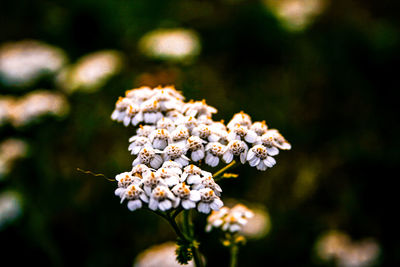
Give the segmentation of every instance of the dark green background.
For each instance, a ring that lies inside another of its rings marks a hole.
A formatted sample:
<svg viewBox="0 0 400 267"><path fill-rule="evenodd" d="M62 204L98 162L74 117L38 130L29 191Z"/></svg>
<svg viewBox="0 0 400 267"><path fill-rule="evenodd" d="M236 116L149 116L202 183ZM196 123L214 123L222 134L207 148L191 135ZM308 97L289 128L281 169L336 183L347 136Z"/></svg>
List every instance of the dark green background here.
<svg viewBox="0 0 400 267"><path fill-rule="evenodd" d="M247 165L237 169L241 179L222 181L223 196L265 204L271 215L272 229L267 238L250 242L240 250L239 266L327 266L315 257L313 245L320 234L333 228L347 232L354 240L372 236L382 248L377 266L397 266L400 262L399 224L393 219L398 210L398 187L393 184L398 178L399 134L397 106L399 43L399 3L395 1L363 1L333 0L324 13L305 31L296 33L285 30L271 13L258 1L155 1L115 0L25 1L1 1L0 43L30 38L40 40L64 49L72 62L88 53L103 49L115 49L124 53L125 66L122 73L110 80L102 90L91 94L77 93L70 97L71 113L65 120L47 119L39 125L16 129L8 125L0 128L2 139L12 136L24 138L31 146L29 157L17 164L8 178L0 183L0 189L14 189L22 194L24 202L23 217L0 232L1 263L9 261L15 266L37 265L46 266L130 266L138 253L151 245L174 239L174 233L164 221L145 211L130 212L112 193L116 185L104 179L76 172L76 167L103 173L110 177L129 169L133 158L127 151L128 139L134 132L110 120L110 116L116 100L125 90L143 84L143 73L151 75L153 83L174 83L188 99L205 100L220 110L215 118L229 120L234 113L244 110L256 120L265 120L270 127L277 128L292 144L293 150L278 154L275 168L260 173ZM147 59L138 52L137 42L144 33L160 27L183 27L196 30L201 37L202 52L194 64L187 65L159 62ZM202 248L212 266L227 266L228 251L219 245L216 236L201 234ZM1 87L2 94L23 94L35 88L54 89L53 83L43 78L35 87L23 88ZM199 227L203 227L205 217L198 217ZM303 178L311 177L308 184Z"/></svg>

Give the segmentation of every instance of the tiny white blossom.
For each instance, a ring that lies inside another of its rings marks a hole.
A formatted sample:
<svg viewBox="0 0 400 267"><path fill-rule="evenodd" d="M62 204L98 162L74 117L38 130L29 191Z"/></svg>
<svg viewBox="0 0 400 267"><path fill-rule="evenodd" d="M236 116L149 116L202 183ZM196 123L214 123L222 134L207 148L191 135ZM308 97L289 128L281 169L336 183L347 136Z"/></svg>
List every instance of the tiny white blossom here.
<svg viewBox="0 0 400 267"><path fill-rule="evenodd" d="M178 174L171 168L161 168L156 171L156 172L165 182L169 187L171 187L179 183L180 182L180 178Z"/></svg>
<svg viewBox="0 0 400 267"><path fill-rule="evenodd" d="M131 100L126 98L120 97L116 103L115 105L115 109L112 114L111 116L112 120L117 120L115 121L121 122L123 121L126 114L125 112L128 107L132 102Z"/></svg>
<svg viewBox="0 0 400 267"><path fill-rule="evenodd" d="M223 205L223 203L213 190L209 188L204 188L199 190L200 195L201 199L198 205L198 211L206 214L210 213L210 210L219 210Z"/></svg>
<svg viewBox="0 0 400 267"><path fill-rule="evenodd" d="M218 228L225 223L224 219L229 212L229 208L224 206L217 211L212 211L210 215L209 215L207 219L206 232L210 232L214 226L214 228Z"/></svg>
<svg viewBox="0 0 400 267"><path fill-rule="evenodd" d="M234 157L235 156L239 156L240 160L240 161L243 165L246 161L246 159L248 148L247 144L245 142L238 140L231 140L226 147L226 150L223 155L222 159L227 163L231 163Z"/></svg>
<svg viewBox="0 0 400 267"><path fill-rule="evenodd" d="M139 164L141 164L150 165L152 168L157 169L160 167L163 162L162 157L156 153L161 153L161 151L154 149L150 147L144 147L146 148L142 148L137 157L133 162L132 165L135 166Z"/></svg>
<svg viewBox="0 0 400 267"><path fill-rule="evenodd" d="M144 190L147 195L150 196L153 189L159 185L166 186L167 186L166 182L162 178L159 173L155 172L149 172L145 174L142 181L143 187Z"/></svg>
<svg viewBox="0 0 400 267"><path fill-rule="evenodd" d="M116 196L118 196L122 197L126 190L126 188L132 184L134 184L138 185L141 183L141 179L139 177L133 176L132 176L131 172L123 172L123 173L116 175L116 177L115 178L118 183L118 187L114 192Z"/></svg>
<svg viewBox="0 0 400 267"><path fill-rule="evenodd" d="M275 159L268 155L267 148L262 145L256 145L250 149L247 155L247 160L252 167L256 166L258 170L260 170L264 171L269 167L273 167L276 163Z"/></svg>
<svg viewBox="0 0 400 267"><path fill-rule="evenodd" d="M185 126L189 131L190 131L198 125L197 119L191 116L186 116L179 118L176 120L176 124Z"/></svg>
<svg viewBox="0 0 400 267"><path fill-rule="evenodd" d="M208 188L212 189L214 192L216 196L220 196L222 191L221 187L215 182L213 178L211 173L207 172L203 172L204 176L205 177L201 178L200 182L193 185L193 189L200 190L198 189Z"/></svg>
<svg viewBox="0 0 400 267"><path fill-rule="evenodd" d="M141 126L143 125L139 125L139 127L136 132L138 137L139 136L148 137L153 130L155 130L155 127L153 126L147 125ZM131 139L135 137L134 136L132 137L131 138ZM131 140L128 141L131 142Z"/></svg>
<svg viewBox="0 0 400 267"><path fill-rule="evenodd" d="M184 170L183 174L181 176L181 182L187 181L186 182L186 183L191 184L196 184L201 182L201 175L205 173L198 167L192 164L185 167Z"/></svg>
<svg viewBox="0 0 400 267"><path fill-rule="evenodd" d="M153 124L157 123L157 121L163 117L163 116L160 110L160 106L158 102L158 101L149 100L141 104L141 109L143 113L144 122L146 123Z"/></svg>
<svg viewBox="0 0 400 267"><path fill-rule="evenodd" d="M205 163L213 167L216 167L219 163L219 157L221 157L225 151L226 147L223 145L217 142L212 142L207 144L206 149L207 155L206 153Z"/></svg>
<svg viewBox="0 0 400 267"><path fill-rule="evenodd" d="M135 184L131 184L131 185L127 187L123 194L121 198L121 204L125 199L129 200L127 205L129 210L133 211L142 207L142 201L147 203L149 200L145 193L144 192L139 186Z"/></svg>
<svg viewBox="0 0 400 267"><path fill-rule="evenodd" d="M228 138L230 140L244 140L249 143L253 143L257 141L257 139L258 135L253 131L248 129L248 127L247 126L243 126L239 124L237 124L231 128L229 133Z"/></svg>
<svg viewBox="0 0 400 267"><path fill-rule="evenodd" d="M125 116L123 120L124 127L125 126L129 126L129 124L132 124L134 126L138 125L139 123L143 121L143 115L138 104L131 103L127 108L125 111Z"/></svg>
<svg viewBox="0 0 400 267"><path fill-rule="evenodd" d="M140 152L142 148L152 148L152 145L150 141L147 137L134 136L128 140L132 142L131 143L128 148L128 151L132 151L131 152L132 155L136 155Z"/></svg>
<svg viewBox="0 0 400 267"><path fill-rule="evenodd" d="M212 131L212 129L210 126L203 124L201 124L199 125L193 129L192 134L210 142L217 142L220 138L216 133L216 131Z"/></svg>
<svg viewBox="0 0 400 267"><path fill-rule="evenodd" d="M185 166L189 164L189 158L188 158L184 155L185 153L186 152L184 147L178 144L170 144L165 148L163 152L164 158L165 161L172 160L182 165L183 166Z"/></svg>
<svg viewBox="0 0 400 267"><path fill-rule="evenodd" d="M231 120L227 125L227 128L230 129L234 128L237 125L248 127L250 127L252 123L251 117L247 114L242 111L240 112L235 114Z"/></svg>
<svg viewBox="0 0 400 267"><path fill-rule="evenodd" d="M188 138L186 144L186 149L189 151L191 151L191 159L196 162L204 158L205 154L205 150L204 145L206 143L208 143L200 138L201 137L196 136L192 136Z"/></svg>
<svg viewBox="0 0 400 267"><path fill-rule="evenodd" d="M170 119L165 117L157 121L157 129L165 129L169 131L170 132L174 130L176 126L175 127L175 123Z"/></svg>
<svg viewBox="0 0 400 267"><path fill-rule="evenodd" d="M255 122L250 126L250 130L254 131L258 136L261 136L267 132L268 128L268 127L265 122L266 121L261 121L263 122Z"/></svg>
<svg viewBox="0 0 400 267"><path fill-rule="evenodd" d="M175 130L171 132L171 137L173 142L176 143L183 144L183 146L186 142L186 141L190 136L189 130L183 125L178 125Z"/></svg>
<svg viewBox="0 0 400 267"><path fill-rule="evenodd" d="M170 135L168 131L169 130L161 129L156 129L158 130L154 130L149 136L149 139L152 145L155 149L164 149L168 144L170 139Z"/></svg>
<svg viewBox="0 0 400 267"><path fill-rule="evenodd" d="M185 115L199 118L200 117L210 117L213 115L211 114L217 113L217 109L216 109L213 107L206 104L205 100L201 101L198 101L186 103L184 107L184 111Z"/></svg>
<svg viewBox="0 0 400 267"><path fill-rule="evenodd" d="M149 207L151 210L155 210L160 209L158 210L165 211L170 209L174 206L178 206L176 204L177 201L176 198L173 193L169 190L169 188L165 186L159 185L152 191L149 203Z"/></svg>
<svg viewBox="0 0 400 267"><path fill-rule="evenodd" d="M169 169L175 173L175 174L180 175L182 174L182 165L180 163L170 160L169 161L165 161L162 165L162 169L163 168Z"/></svg>
<svg viewBox="0 0 400 267"><path fill-rule="evenodd" d="M196 207L196 202L200 201L200 195L199 191L195 190L190 190L188 186L184 182L174 186L171 191L173 192L176 198L177 199L176 204L177 205L181 204L184 209L191 209Z"/></svg>

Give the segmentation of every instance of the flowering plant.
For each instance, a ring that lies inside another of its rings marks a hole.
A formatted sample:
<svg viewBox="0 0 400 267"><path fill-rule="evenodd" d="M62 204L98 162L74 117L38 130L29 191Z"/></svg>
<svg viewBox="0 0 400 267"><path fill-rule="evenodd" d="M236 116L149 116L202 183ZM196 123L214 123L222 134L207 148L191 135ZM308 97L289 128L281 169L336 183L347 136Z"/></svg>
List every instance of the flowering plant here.
<svg viewBox="0 0 400 267"><path fill-rule="evenodd" d="M231 209L225 207L221 199L222 189L217 182L222 179L236 176L225 172L237 163L246 164L263 171L274 166L276 162L273 157L279 153L279 149L287 150L292 147L276 129L269 129L265 122L253 122L248 114L241 112L234 115L226 126L223 121L213 121L212 116L218 109L206 104L205 100L184 102L184 96L172 87L156 88L143 87L126 91L125 97L120 97L110 118L127 126L136 126L136 134L129 139L130 144L128 149L135 158L132 163L133 167L131 171L121 173L116 176L118 187L115 191L115 195L121 198L121 203L126 200L128 209L132 211L142 208L150 210L166 219L178 235L177 261L186 265L192 258L197 266L204 266L204 261L199 251L199 244L195 239L189 210L196 210L201 213L208 214L213 211L208 219L207 229L220 228L228 234L224 243L231 248L233 266L236 262L237 248L242 238L235 235L252 215L251 211L241 204ZM209 170L218 166L221 162L228 164L218 171L213 173ZM175 218L183 212L183 221L180 226Z"/></svg>

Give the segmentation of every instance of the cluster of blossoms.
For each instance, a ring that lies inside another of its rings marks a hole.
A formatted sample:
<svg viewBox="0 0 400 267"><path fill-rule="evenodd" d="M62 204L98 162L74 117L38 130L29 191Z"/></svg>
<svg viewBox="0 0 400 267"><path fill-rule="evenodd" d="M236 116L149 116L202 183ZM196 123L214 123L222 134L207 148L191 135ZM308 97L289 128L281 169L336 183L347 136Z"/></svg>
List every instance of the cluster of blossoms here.
<svg viewBox="0 0 400 267"><path fill-rule="evenodd" d="M248 223L248 219L252 218L255 215L252 211L242 204L236 204L233 208L229 208L225 206L218 211L214 211L208 216L207 220L206 231L208 232L212 230L212 228L219 228L223 231L227 232L228 231L232 233L240 231Z"/></svg>
<svg viewBox="0 0 400 267"><path fill-rule="evenodd" d="M180 206L186 209L197 207L200 212L209 213L210 209L217 210L223 205L219 198L222 189L214 181L212 174L199 168L201 161L214 168L221 162L230 163L236 158L243 164L248 163L259 170L264 170L274 166L276 162L273 157L279 153L279 149L290 149L290 145L277 130L268 128L265 122L252 122L250 116L242 112L235 114L230 122L226 125L221 121L214 121L211 116L218 111L214 107L207 105L204 100L184 102L184 97L172 87L156 88L143 87L126 91L125 97L120 97L110 118L126 125L138 126L136 134L130 138L129 152L137 157L133 162L133 171L121 174L116 177L119 183L116 193L122 200L129 199L128 206L132 211L141 207L143 202L147 203L150 209L163 211Z"/></svg>

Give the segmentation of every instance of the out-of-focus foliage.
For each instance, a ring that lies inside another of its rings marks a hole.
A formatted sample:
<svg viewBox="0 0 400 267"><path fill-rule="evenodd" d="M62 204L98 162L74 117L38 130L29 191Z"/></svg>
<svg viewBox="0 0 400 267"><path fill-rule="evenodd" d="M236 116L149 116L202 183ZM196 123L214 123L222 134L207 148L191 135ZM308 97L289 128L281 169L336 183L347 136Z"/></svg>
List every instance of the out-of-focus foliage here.
<svg viewBox="0 0 400 267"><path fill-rule="evenodd" d="M239 178L223 180L224 196L248 201L267 208L269 230L258 238L249 239L239 251L239 267L264 262L268 266L329 266L343 264L344 260L325 261L316 248L323 234L335 228L347 234L352 253L347 254L350 259L363 254L354 252L367 237L374 242L377 253L372 265L396 266L400 263L398 224L393 218L397 205L397 187L393 185L399 157L399 128L397 124L397 80L400 34L399 3L395 1L358 1L232 0L112 1L106 0L36 1L2 1L0 11L0 145L9 140L23 142L24 150L10 161L10 153L1 148L0 168L7 169L0 176L0 216L1 262L11 262L17 266L35 263L44 266L131 266L140 252L154 245L175 239L174 233L165 222L144 210L129 212L113 194L116 185L100 176L93 176L78 172L79 168L112 177L130 168L133 159L127 148L132 129L121 127L110 119L116 98L128 89L141 86L175 85L189 99L207 99L207 103L219 109L216 119L229 118L238 110L244 109L255 121L265 117L269 126L278 129L292 143L292 151L278 155L279 165L262 173L245 166L231 171L239 174ZM209 266L228 266L228 250L219 245L218 235L204 232L206 217L199 214L196 219L202 251L207 257ZM175 54L181 51L192 51L185 59L145 52L142 47L148 35L173 29L183 30L192 37L175 38L156 49ZM60 113L44 108L45 101L28 105L20 111L13 111L16 103L37 92L60 96L68 109L61 109ZM118 59L112 65L107 59L76 76L78 66L100 51L113 51ZM14 123L12 118L32 109L40 112L21 123ZM49 52L26 50L33 45Z"/></svg>

